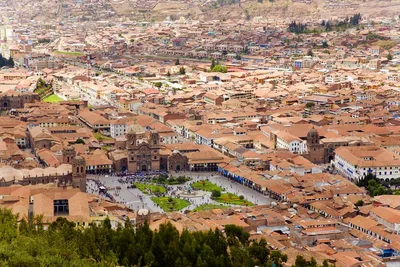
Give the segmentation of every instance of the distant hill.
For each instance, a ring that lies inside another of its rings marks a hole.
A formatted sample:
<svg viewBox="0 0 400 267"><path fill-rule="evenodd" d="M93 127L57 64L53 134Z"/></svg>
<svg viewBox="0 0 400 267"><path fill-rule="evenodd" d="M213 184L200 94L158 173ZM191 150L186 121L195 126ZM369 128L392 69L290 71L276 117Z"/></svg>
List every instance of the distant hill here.
<svg viewBox="0 0 400 267"><path fill-rule="evenodd" d="M342 1L308 0L214 0L210 1L200 0L173 1L167 0L153 1L155 0L112 1L108 0L116 13L130 17L134 16L144 18L156 20L165 20L168 16L174 19L182 17L207 20L216 19L236 20L243 19L252 19L256 17L260 17L267 19L285 18L289 21L294 19L305 20L319 18L323 19L335 17L342 17L356 13L360 13L366 16L383 17L391 17L400 15L400 0L385 1L365 0L346 0Z"/></svg>
<svg viewBox="0 0 400 267"><path fill-rule="evenodd" d="M294 20L325 19L361 13L365 16L384 17L400 16L400 0L385 1L361 0L346 0L342 1L330 0L210 0L177 0L173 1L167 0L104 0L93 1L85 0L21 0L17 1L9 0L0 0L0 6L13 9L19 16L40 21L61 20L67 21L70 17L79 17L85 20L105 20L115 18L123 20L164 20L168 17L172 19L178 19L182 17L205 20L222 19L230 20L251 19L258 17L265 19L285 18L289 21Z"/></svg>

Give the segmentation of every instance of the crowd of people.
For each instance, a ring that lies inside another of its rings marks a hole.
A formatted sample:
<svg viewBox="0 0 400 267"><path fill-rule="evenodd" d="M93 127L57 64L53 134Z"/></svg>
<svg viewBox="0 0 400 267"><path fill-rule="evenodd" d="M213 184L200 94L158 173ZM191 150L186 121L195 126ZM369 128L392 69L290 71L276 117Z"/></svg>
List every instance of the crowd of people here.
<svg viewBox="0 0 400 267"><path fill-rule="evenodd" d="M114 196L108 192L107 188L101 181L94 179L88 179L89 182L87 183L86 192L88 193L95 194L99 194L99 195L109 199L112 201L115 201Z"/></svg>

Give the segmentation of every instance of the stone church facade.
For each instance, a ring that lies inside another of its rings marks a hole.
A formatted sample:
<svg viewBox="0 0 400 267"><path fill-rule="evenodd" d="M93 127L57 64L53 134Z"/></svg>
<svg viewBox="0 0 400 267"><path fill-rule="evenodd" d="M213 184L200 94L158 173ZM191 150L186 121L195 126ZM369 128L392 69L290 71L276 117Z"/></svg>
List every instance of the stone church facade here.
<svg viewBox="0 0 400 267"><path fill-rule="evenodd" d="M189 170L188 158L184 155L177 151L166 154L161 154L160 152L162 148L159 135L157 131L146 132L144 128L137 124L133 124L127 129L126 138L126 142L117 145L121 149L111 155L114 165L116 171L127 171L131 173L154 171L180 171Z"/></svg>
<svg viewBox="0 0 400 267"><path fill-rule="evenodd" d="M159 138L159 134L153 130L150 134L150 137L148 141L139 142L136 135L133 133L128 133L127 140L128 162L128 168L127 168L129 172L135 172L140 171L144 172L158 170L160 169L160 158L159 153L160 149Z"/></svg>

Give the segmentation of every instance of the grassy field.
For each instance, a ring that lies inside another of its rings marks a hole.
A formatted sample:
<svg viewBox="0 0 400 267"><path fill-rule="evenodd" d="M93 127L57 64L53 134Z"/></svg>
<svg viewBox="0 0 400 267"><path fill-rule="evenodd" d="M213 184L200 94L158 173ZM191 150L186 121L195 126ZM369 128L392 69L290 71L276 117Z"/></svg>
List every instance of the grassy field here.
<svg viewBox="0 0 400 267"><path fill-rule="evenodd" d="M54 51L54 54L62 55L75 56L81 56L85 55L81 52L75 52L61 51L58 50Z"/></svg>
<svg viewBox="0 0 400 267"><path fill-rule="evenodd" d="M249 206L253 206L254 204L245 199L240 199L240 197L234 194L230 193L223 193L220 197L216 198L214 198L212 199L218 202L234 205Z"/></svg>
<svg viewBox="0 0 400 267"><path fill-rule="evenodd" d="M61 98L54 94L51 95L47 97L42 100L43 102L52 103L57 103L61 101L63 101L65 100Z"/></svg>
<svg viewBox="0 0 400 267"><path fill-rule="evenodd" d="M163 210L167 212L176 211L182 210L184 208L190 205L191 204L187 201L182 199L165 197L155 197L151 198L153 202L159 205Z"/></svg>
<svg viewBox="0 0 400 267"><path fill-rule="evenodd" d="M227 206L220 204L204 204L202 205L201 205L194 209L193 211L197 212L198 211L206 211L216 209L225 209L230 207L228 206Z"/></svg>
<svg viewBox="0 0 400 267"><path fill-rule="evenodd" d="M156 185L154 184L135 183L134 183L135 186L141 191L146 194L164 193L166 192L166 191L165 187Z"/></svg>
<svg viewBox="0 0 400 267"><path fill-rule="evenodd" d="M205 180L201 180L201 181L194 183L191 186L193 189L207 191L211 192L215 190L218 191L225 191L222 188L210 182Z"/></svg>
<svg viewBox="0 0 400 267"><path fill-rule="evenodd" d="M102 141L111 139L112 138L103 135L99 132L94 132L96 133L93 133L95 138L99 141L101 142Z"/></svg>

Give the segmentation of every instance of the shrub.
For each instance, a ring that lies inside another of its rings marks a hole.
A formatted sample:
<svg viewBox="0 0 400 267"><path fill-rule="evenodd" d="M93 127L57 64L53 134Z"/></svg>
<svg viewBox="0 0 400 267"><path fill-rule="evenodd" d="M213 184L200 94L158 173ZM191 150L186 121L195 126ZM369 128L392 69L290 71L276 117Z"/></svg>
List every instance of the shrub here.
<svg viewBox="0 0 400 267"><path fill-rule="evenodd" d="M363 200L359 200L354 204L358 207L363 206L364 205L364 201Z"/></svg>
<svg viewBox="0 0 400 267"><path fill-rule="evenodd" d="M212 197L215 198L221 197L221 191L215 190L213 190L212 193Z"/></svg>

